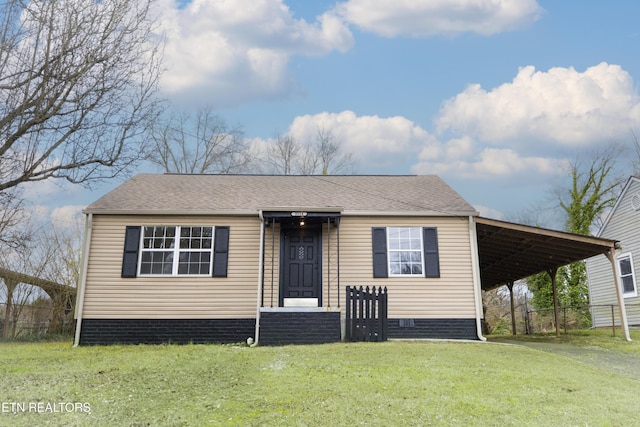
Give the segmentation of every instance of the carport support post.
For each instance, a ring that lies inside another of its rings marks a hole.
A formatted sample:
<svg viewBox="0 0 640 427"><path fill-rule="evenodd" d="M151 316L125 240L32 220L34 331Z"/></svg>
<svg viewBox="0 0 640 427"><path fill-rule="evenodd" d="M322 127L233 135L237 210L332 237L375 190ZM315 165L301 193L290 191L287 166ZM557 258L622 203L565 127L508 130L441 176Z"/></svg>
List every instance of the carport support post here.
<svg viewBox="0 0 640 427"><path fill-rule="evenodd" d="M552 268L554 269L547 270L552 282L553 299L554 309L554 319L556 330L556 336L558 337L560 336L560 332L558 320L558 306L557 291L556 282L557 268Z"/></svg>
<svg viewBox="0 0 640 427"><path fill-rule="evenodd" d="M512 328L512 334L515 335L517 334L516 327L515 309L514 298L514 294L513 290L514 282L508 282L507 285L510 295L511 316Z"/></svg>
<svg viewBox="0 0 640 427"><path fill-rule="evenodd" d="M616 291L619 308L621 324L626 341L631 341L627 320L626 312L626 308L623 294L621 290L621 286L616 265L615 250L616 249L612 248L605 254L611 263L613 273L614 283ZM611 326L615 329L615 323Z"/></svg>

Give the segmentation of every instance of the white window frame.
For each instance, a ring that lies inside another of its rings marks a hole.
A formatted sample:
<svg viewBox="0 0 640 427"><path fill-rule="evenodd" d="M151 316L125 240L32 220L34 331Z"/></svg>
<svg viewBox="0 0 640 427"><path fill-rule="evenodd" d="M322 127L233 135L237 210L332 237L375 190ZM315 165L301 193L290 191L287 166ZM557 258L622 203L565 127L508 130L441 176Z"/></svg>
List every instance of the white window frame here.
<svg viewBox="0 0 640 427"><path fill-rule="evenodd" d="M423 228L418 226L405 226L401 227L387 227L387 257L388 277L424 277L425 273L425 264L423 233ZM419 252L421 260L420 259L421 273L392 273L392 253L400 253L402 252ZM392 248L391 237L392 230L410 230L410 235L412 230L417 230L418 238L419 244L419 248Z"/></svg>
<svg viewBox="0 0 640 427"><path fill-rule="evenodd" d="M617 269L618 277L620 281L620 285L622 289L624 298L636 297L638 295L637 290L637 283L635 277L635 270L632 253L622 253L616 257L617 261L616 265ZM620 264L621 261L628 258L631 266L631 271L630 275L625 275L625 277L631 276L633 283L635 289L631 292L625 292L624 287L623 281L623 277Z"/></svg>
<svg viewBox="0 0 640 427"><path fill-rule="evenodd" d="M215 235L215 227L206 225L149 225L141 227L141 232L137 270L137 277L211 277L213 269L213 262ZM198 274L179 274L180 254L192 252L209 252L209 269L208 273ZM180 248L181 228L194 228L192 227L211 228L211 247L203 249L201 248ZM151 253L154 252L172 252L171 269L171 273L142 273L141 271L143 256L144 253ZM144 248L145 232L147 228L163 228L175 228L175 234L173 237L173 244L166 248Z"/></svg>

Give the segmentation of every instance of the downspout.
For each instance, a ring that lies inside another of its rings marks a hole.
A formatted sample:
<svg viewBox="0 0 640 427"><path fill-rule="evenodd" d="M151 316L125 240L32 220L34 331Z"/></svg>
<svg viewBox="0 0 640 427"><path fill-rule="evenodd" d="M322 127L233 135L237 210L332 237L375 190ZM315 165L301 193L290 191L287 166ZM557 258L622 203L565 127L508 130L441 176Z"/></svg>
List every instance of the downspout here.
<svg viewBox="0 0 640 427"><path fill-rule="evenodd" d="M82 250L82 266L81 275L77 297L75 310L76 326L73 348L79 345L83 311L88 265L92 227L92 214L85 214L85 224L84 237L81 252Z"/></svg>
<svg viewBox="0 0 640 427"><path fill-rule="evenodd" d="M262 303L263 283L262 276L263 278L264 262L264 246L265 226L263 214L262 210L259 210L260 228L259 270L258 271L258 284L257 301L256 314L255 337L254 342L250 344L253 347L259 345L260 319L260 312Z"/></svg>
<svg viewBox="0 0 640 427"><path fill-rule="evenodd" d="M482 335L482 300L480 279L478 245L477 240L476 224L473 216L469 216L469 232L471 252L472 270L474 293L476 309L476 326L478 339L485 342L487 338Z"/></svg>

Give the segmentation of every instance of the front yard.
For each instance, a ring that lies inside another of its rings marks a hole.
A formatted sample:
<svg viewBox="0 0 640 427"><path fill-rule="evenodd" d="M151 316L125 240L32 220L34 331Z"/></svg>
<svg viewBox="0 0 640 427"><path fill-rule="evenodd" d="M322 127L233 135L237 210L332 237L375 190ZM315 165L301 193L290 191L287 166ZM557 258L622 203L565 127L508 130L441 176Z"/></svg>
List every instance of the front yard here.
<svg viewBox="0 0 640 427"><path fill-rule="evenodd" d="M215 345L104 346L72 348L68 342L0 344L0 425L98 425L102 426L195 425L549 425L637 425L640 382L564 356L519 346L488 343L444 342L401 342L317 345L249 348L245 346ZM640 346L640 334L634 330L635 343L616 343L612 345L634 353Z"/></svg>

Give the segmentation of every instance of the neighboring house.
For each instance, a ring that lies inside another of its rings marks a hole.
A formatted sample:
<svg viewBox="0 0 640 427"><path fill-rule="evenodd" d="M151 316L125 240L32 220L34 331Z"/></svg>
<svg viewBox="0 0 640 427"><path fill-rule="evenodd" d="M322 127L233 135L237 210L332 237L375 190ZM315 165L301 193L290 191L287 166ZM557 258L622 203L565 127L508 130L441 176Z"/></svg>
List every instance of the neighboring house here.
<svg viewBox="0 0 640 427"><path fill-rule="evenodd" d="M629 325L640 326L640 295L639 291L640 267L640 177L633 177L629 178L614 206L605 221L599 232L597 237L615 239L619 241L619 246L615 254L615 272L623 291L623 298ZM611 305L618 307L618 301L613 283L613 273L611 264L601 257L586 260L589 289L590 304L594 305L592 312L593 323L596 327L612 325L612 316Z"/></svg>
<svg viewBox="0 0 640 427"><path fill-rule="evenodd" d="M316 176L139 174L87 207L82 278L78 293L75 344L185 342L240 342L251 338L263 344L335 342L342 338L345 316L346 286L372 286L388 288L388 338L433 338L484 339L481 334L482 303L481 291L596 254L613 250L613 242L477 217L477 211L437 176Z"/></svg>

